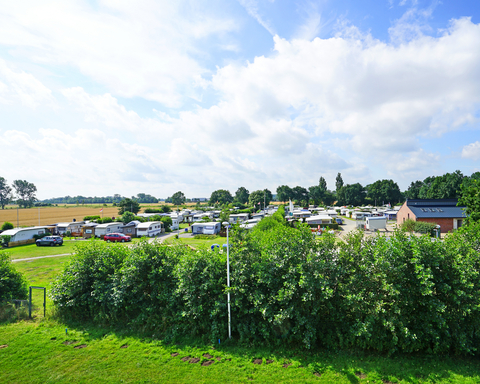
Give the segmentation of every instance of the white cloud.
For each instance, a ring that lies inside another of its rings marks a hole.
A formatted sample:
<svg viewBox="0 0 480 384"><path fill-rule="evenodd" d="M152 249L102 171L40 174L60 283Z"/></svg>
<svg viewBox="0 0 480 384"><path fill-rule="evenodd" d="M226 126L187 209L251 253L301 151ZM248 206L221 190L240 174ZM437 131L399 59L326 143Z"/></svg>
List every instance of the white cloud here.
<svg viewBox="0 0 480 384"><path fill-rule="evenodd" d="M117 130L126 130L137 134L141 136L150 135L158 136L163 135L168 135L171 129L168 123L164 123L156 119L146 118L142 118L135 112L131 110L127 110L124 106L119 104L117 99L110 94L98 95L90 95L82 87L76 87L65 89L60 92L73 104L75 108L84 114L86 123L96 123L103 126Z"/></svg>
<svg viewBox="0 0 480 384"><path fill-rule="evenodd" d="M57 196L58 183L67 185L70 190L80 191L85 194L100 195L99 186L105 191L112 194L122 190L140 180L147 181L165 173L161 154L157 153L150 148L134 144L125 143L98 130L79 130L70 135L55 129L40 129L36 135L31 135L14 130L9 130L0 135L0 144L3 156L16 165L15 170L4 168L4 177L11 180L21 177L37 185L43 196Z"/></svg>
<svg viewBox="0 0 480 384"><path fill-rule="evenodd" d="M480 160L480 141L475 141L477 142L471 143L463 147L462 154L462 158L464 158L474 160Z"/></svg>
<svg viewBox="0 0 480 384"><path fill-rule="evenodd" d="M0 59L0 103L7 104L13 104L15 100L19 100L21 104L29 108L35 108L43 103L52 106L55 104L55 100L50 89L49 89L31 74L21 71L12 70L7 64L5 60Z"/></svg>
<svg viewBox="0 0 480 384"><path fill-rule="evenodd" d="M273 27L269 21L264 19L259 9L258 0L238 0L240 4L244 7L249 15L253 18L264 28L273 36L276 35L275 31Z"/></svg>
<svg viewBox="0 0 480 384"><path fill-rule="evenodd" d="M34 1L17 1L3 4L0 19L0 43L11 48L12 53L46 65L65 65L74 67L98 83L107 87L110 92L123 97L141 97L175 107L181 105L185 97L195 97L197 82L207 71L194 57L204 55L199 49L204 43L204 39L231 31L237 28L234 21L226 17L221 18L214 15L215 3L198 6L188 1L160 1L144 0L133 3L113 1L102 1L94 6L79 2L60 2L51 0L39 3Z"/></svg>

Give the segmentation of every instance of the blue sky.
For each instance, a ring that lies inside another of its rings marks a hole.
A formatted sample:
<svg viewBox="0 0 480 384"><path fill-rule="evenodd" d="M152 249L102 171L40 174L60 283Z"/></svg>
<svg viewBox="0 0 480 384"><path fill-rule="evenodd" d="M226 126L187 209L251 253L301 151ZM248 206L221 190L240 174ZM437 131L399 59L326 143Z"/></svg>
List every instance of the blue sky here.
<svg viewBox="0 0 480 384"><path fill-rule="evenodd" d="M332 190L338 171L346 182L366 185L380 179L394 179L404 191L411 181L460 169L466 176L480 170L480 23L477 1L367 0L282 1L278 0L142 1L47 1L4 2L0 8L0 129L1 176L10 181L23 178L37 185L39 199L68 195L135 195L142 192L165 198L180 190L190 197L208 197L214 189L228 189L233 193L242 185L251 191L268 188L274 192L279 185L315 186L322 175Z"/></svg>

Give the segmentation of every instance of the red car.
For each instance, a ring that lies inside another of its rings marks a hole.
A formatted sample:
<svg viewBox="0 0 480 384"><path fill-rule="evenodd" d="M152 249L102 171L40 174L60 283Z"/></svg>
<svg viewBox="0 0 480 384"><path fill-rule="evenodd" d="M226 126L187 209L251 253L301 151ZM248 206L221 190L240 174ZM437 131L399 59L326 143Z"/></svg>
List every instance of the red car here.
<svg viewBox="0 0 480 384"><path fill-rule="evenodd" d="M126 242L131 241L131 237L123 234L121 233L110 233L104 236L104 240L108 242Z"/></svg>

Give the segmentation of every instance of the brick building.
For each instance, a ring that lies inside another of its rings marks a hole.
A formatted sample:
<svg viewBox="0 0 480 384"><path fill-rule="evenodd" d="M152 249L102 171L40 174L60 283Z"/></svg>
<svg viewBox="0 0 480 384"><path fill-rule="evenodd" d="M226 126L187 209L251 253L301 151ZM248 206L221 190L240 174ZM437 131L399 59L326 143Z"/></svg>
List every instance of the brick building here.
<svg viewBox="0 0 480 384"><path fill-rule="evenodd" d="M465 217L464 208L466 207L458 207L457 205L458 199L410 199L405 202L397 213L397 225L401 225L405 220L410 219L417 221L421 221L439 224L441 233L446 233L461 227L462 224Z"/></svg>

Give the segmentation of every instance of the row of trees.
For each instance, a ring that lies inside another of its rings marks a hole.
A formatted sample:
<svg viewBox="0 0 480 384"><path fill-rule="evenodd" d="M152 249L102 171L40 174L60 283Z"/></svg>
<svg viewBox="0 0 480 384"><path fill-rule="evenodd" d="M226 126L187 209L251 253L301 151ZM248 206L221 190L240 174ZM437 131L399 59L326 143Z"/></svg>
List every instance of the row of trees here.
<svg viewBox="0 0 480 384"><path fill-rule="evenodd" d="M8 185L6 179L0 176L0 205L3 210L7 204L14 201L21 207L28 207L33 206L36 200L37 200L36 195L37 189L35 185L25 180L14 180L12 186Z"/></svg>
<svg viewBox="0 0 480 384"><path fill-rule="evenodd" d="M86 197L81 195L73 196L74 197L69 196L47 199L42 201L43 203L48 204L111 204L115 203L116 204L120 203L125 197L119 194L115 194L112 196L96 197ZM134 199L141 204L156 203L160 200L159 199L151 195L143 193L140 193L136 196L132 196L131 199Z"/></svg>
<svg viewBox="0 0 480 384"><path fill-rule="evenodd" d="M231 203L235 205L249 205L256 208L262 207L267 205L273 200L273 196L270 190L266 189L253 191L251 194L245 187L239 187L236 192L234 197L228 190L220 189L213 192L210 197L209 202L212 205L218 205L222 206Z"/></svg>

